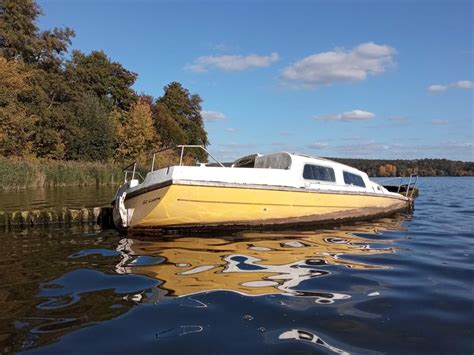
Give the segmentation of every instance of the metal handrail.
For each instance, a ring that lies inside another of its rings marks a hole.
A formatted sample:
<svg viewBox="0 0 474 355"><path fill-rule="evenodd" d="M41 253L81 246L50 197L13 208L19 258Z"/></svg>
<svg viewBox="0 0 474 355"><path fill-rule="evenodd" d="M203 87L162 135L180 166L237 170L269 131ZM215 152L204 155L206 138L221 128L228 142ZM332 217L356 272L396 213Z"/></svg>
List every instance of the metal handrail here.
<svg viewBox="0 0 474 355"><path fill-rule="evenodd" d="M410 198L412 198L414 194L417 181L418 181L419 175L415 174L411 174L410 177L409 183L407 187L407 197L410 189L410 184L413 176L414 179L413 186L411 192Z"/></svg>
<svg viewBox="0 0 474 355"><path fill-rule="evenodd" d="M170 146L159 149L151 152L152 156L152 162L150 172L154 172L156 154L159 153L169 150L177 149L179 148L181 149L179 166L183 166L184 150L186 148L199 148L203 150L218 164L222 167L225 167L222 163L213 156L204 146L200 145L173 145L175 146Z"/></svg>
<svg viewBox="0 0 474 355"><path fill-rule="evenodd" d="M410 174L409 179L407 186L406 196L411 198L414 194L417 181L418 181L419 175L417 174ZM398 186L397 193L400 193L401 188L403 185L403 178L405 177L392 177L394 178L385 179L377 181L378 184L388 181L395 180L399 180L399 184Z"/></svg>
<svg viewBox="0 0 474 355"><path fill-rule="evenodd" d="M392 180L396 180L398 179L400 180L404 178L402 177L394 177L392 178L380 180L376 181L379 182L383 182Z"/></svg>
<svg viewBox="0 0 474 355"><path fill-rule="evenodd" d="M132 173L131 180L134 180L136 176L137 177L141 179L143 182L144 178L140 172L136 171L137 163L138 162L134 162L129 165L122 170L125 173L124 178L126 183L128 176L129 173ZM130 169L131 168L133 169Z"/></svg>
<svg viewBox="0 0 474 355"><path fill-rule="evenodd" d="M131 180L133 180L135 176L136 170L137 162L134 162L127 166L122 170L125 173L124 178L126 183L127 181L128 173L132 172L132 176ZM133 166L133 169L131 170L128 169L132 168Z"/></svg>
<svg viewBox="0 0 474 355"><path fill-rule="evenodd" d="M155 151L150 152L149 154L152 154L152 163L151 167L150 172L153 172L154 171L155 161L156 154L159 153L169 150L175 149L178 147L174 145L175 146L169 146L161 148Z"/></svg>
<svg viewBox="0 0 474 355"><path fill-rule="evenodd" d="M226 167L224 165L213 156L210 153L204 146L200 145L178 145L177 148L181 148L180 160L180 164L178 165L182 166L182 162L184 154L184 149L187 148L199 148L203 150L218 164L222 167Z"/></svg>
<svg viewBox="0 0 474 355"><path fill-rule="evenodd" d="M399 184L398 188L397 193L399 193L402 185L403 179L403 177L395 177L393 178L385 179L378 181L378 183L382 183L388 181L395 180L399 180Z"/></svg>
<svg viewBox="0 0 474 355"><path fill-rule="evenodd" d="M199 148L205 151L216 163L225 168L225 166L210 153L204 146L200 145L175 145L161 148L155 151L150 152L149 154L152 154L152 161L151 165L150 172L154 172L156 154L169 150L181 148L179 167L183 165L184 149L187 148ZM137 162L133 162L122 170L125 174L125 181L127 181L128 175L130 172L132 175L132 180L137 176L143 180L144 180L143 176L136 170L137 166Z"/></svg>

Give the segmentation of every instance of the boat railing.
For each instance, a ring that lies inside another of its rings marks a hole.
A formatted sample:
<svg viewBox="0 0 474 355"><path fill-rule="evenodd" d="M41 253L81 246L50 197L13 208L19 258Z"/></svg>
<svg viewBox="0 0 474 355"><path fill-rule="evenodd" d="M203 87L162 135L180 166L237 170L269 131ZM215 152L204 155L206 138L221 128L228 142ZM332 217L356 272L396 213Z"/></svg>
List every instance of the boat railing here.
<svg viewBox="0 0 474 355"><path fill-rule="evenodd" d="M165 147L153 152L152 153L152 162L150 172L154 172L156 154L169 150L178 149L180 149L180 155L179 166L182 166L183 164L184 153L186 148L198 148L202 150L220 166L225 167L222 163L213 156L204 146L200 145L177 145L175 146Z"/></svg>
<svg viewBox="0 0 474 355"><path fill-rule="evenodd" d="M383 184L389 181L399 180L398 181L398 185L397 190L396 192L399 193L403 192L406 196L412 198L414 195L416 190L416 186L419 176L418 174L410 174L408 183L407 184L403 184L405 177L397 177L385 179L376 182L386 187L388 186ZM387 185L390 186L394 186L396 187L397 185ZM404 191L401 190L403 189Z"/></svg>
<svg viewBox="0 0 474 355"><path fill-rule="evenodd" d="M132 163L123 169L124 174L124 178L125 182L129 181L129 177L130 175L130 180L136 180L134 179L139 178L143 181L144 179L142 175L137 170L137 162L133 162L135 163Z"/></svg>
<svg viewBox="0 0 474 355"><path fill-rule="evenodd" d="M180 155L179 166L183 166L184 153L186 148L198 148L202 150L207 153L209 157L213 160L221 167L226 167L222 163L213 156L204 146L200 145L174 145L172 146L164 147L148 153L152 155L151 167L149 172L154 172L155 168L156 155L163 152L170 150L180 150ZM137 167L138 163L135 161L123 169L125 182L139 178L142 182L144 179L138 170L137 172Z"/></svg>

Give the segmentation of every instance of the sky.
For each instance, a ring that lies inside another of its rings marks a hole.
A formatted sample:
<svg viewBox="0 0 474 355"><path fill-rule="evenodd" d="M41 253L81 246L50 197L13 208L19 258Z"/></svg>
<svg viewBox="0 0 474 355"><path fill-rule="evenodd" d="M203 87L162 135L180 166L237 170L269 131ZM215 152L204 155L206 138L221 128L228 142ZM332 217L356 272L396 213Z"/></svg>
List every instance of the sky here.
<svg viewBox="0 0 474 355"><path fill-rule="evenodd" d="M158 97L162 95L164 85L176 80L203 99L202 111L211 144L208 149L221 160L228 161L247 154L286 151L329 157L397 159L438 158L474 161L474 124L473 101L474 85L473 2L456 0L434 1L317 1L209 0L205 1L99 0L38 0L44 14L39 20L40 29L68 26L77 31L71 47L87 53L93 50L104 50L110 57L138 75L134 90Z"/></svg>

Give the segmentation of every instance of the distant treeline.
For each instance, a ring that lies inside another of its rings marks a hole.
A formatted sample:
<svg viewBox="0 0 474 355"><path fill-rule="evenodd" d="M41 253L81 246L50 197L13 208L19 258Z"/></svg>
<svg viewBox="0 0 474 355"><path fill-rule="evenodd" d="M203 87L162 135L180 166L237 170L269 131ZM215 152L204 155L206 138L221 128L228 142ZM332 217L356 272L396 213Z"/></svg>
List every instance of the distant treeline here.
<svg viewBox="0 0 474 355"><path fill-rule="evenodd" d="M354 167L365 172L370 176L408 176L411 174L417 174L421 176L474 176L474 162L455 161L444 159L426 159L404 160L380 160L358 159L334 158L329 158L331 159Z"/></svg>
<svg viewBox="0 0 474 355"><path fill-rule="evenodd" d="M68 55L68 49L75 34L74 30L69 28L55 28L51 30L40 31L36 23L41 11L35 0L0 0L0 156L61 160L123 162L138 159L143 161L150 150L174 144L193 144L205 146L209 144L201 113L201 97L193 95L179 83L173 82L165 87L163 96L156 98L135 92L132 87L138 76L117 62L113 62L103 51L92 51L89 55L75 49ZM196 150L191 153L194 160L204 161L208 158L203 152Z"/></svg>

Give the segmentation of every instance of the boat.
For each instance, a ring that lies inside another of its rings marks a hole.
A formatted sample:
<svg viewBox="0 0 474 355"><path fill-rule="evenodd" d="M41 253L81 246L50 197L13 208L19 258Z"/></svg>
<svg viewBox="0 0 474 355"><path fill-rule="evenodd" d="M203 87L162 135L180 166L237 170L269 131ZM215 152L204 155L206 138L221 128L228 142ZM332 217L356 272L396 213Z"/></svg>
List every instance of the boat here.
<svg viewBox="0 0 474 355"><path fill-rule="evenodd" d="M275 228L309 225L324 225L384 217L410 210L413 206L416 179L411 177L403 192L401 182L397 192L390 191L379 183L370 180L367 174L357 169L328 159L287 152L279 152L265 155L255 154L243 157L230 164L224 165L212 156L203 146L189 145L178 145L181 152L179 165L154 170L155 154L149 171L143 179L138 173L136 162L125 169L125 183L117 190L114 200L114 222L118 228L130 230L187 230ZM216 163L187 166L183 164L184 151L189 148L203 149Z"/></svg>

